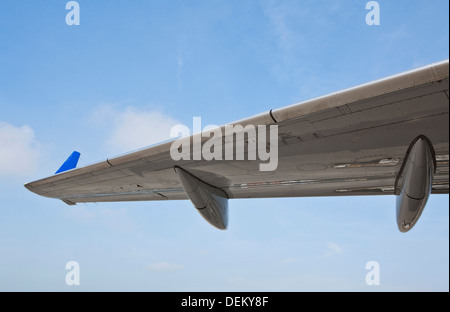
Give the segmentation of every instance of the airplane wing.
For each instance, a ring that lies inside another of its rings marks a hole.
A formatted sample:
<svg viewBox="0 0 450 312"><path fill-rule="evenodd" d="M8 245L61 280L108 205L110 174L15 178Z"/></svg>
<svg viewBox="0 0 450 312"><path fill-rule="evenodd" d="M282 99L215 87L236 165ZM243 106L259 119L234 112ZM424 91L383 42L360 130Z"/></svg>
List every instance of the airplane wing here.
<svg viewBox="0 0 450 312"><path fill-rule="evenodd" d="M404 233L415 224L430 193L449 194L449 61L447 60L404 73L304 102L277 109L218 128L215 136L196 134L184 139L183 159L175 160L171 153L176 140L147 148L84 167L63 172L25 185L30 191L43 196L60 199L68 204L95 202L173 200L189 199L209 223L221 229L226 228L228 199L241 198L370 195L398 195L397 214L399 229ZM213 147L219 156L209 161L199 156L206 143ZM266 159L250 157L260 151L262 156L265 149ZM235 128L236 132L230 136L226 132L226 126ZM268 166L271 161L273 169L261 170L261 164ZM267 152L272 149L274 159L267 159ZM271 131L277 129L276 136L271 136ZM251 131L256 128L256 138ZM244 135L238 134L239 128Z"/></svg>

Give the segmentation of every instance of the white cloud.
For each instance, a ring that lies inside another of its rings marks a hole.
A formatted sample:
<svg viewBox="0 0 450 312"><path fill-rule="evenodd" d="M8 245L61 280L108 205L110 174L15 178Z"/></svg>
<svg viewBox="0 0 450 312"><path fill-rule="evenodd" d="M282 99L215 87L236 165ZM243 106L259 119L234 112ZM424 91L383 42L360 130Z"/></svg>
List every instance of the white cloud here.
<svg viewBox="0 0 450 312"><path fill-rule="evenodd" d="M146 267L146 269L153 271L164 272L171 271L175 271L183 269L183 266L178 264L174 264L166 262L157 262L155 263L149 263Z"/></svg>
<svg viewBox="0 0 450 312"><path fill-rule="evenodd" d="M40 144L36 141L34 132L30 126L26 125L19 127L0 121L0 176L21 176L28 175L34 171L37 167L38 161L41 154Z"/></svg>
<svg viewBox="0 0 450 312"><path fill-rule="evenodd" d="M175 125L180 123L169 116L159 111L143 110L130 106L120 110L110 105L104 105L94 112L94 118L95 122L102 124L107 127L108 131L106 142L109 148L116 152L120 153L145 147L171 139L170 136L170 129Z"/></svg>
<svg viewBox="0 0 450 312"><path fill-rule="evenodd" d="M293 258L287 258L283 259L282 263L287 264L293 264L297 262L297 260Z"/></svg>
<svg viewBox="0 0 450 312"><path fill-rule="evenodd" d="M182 83L182 79L183 67L183 59L181 54L179 53L178 52L177 61L177 73L176 78L177 76L177 81L178 89L181 90L183 89Z"/></svg>
<svg viewBox="0 0 450 312"><path fill-rule="evenodd" d="M292 7L286 7L286 3L276 5L275 6L273 2L269 2L267 7L265 9L265 13L274 27L275 32L278 36L279 42L283 49L290 50L292 42L295 37L295 33L292 31L288 25L288 18L291 13L292 15Z"/></svg>
<svg viewBox="0 0 450 312"><path fill-rule="evenodd" d="M272 72L275 78L281 82L291 81L299 77L304 77L306 71L309 67L307 63L301 61L311 48L311 44L308 34L305 33L304 29L310 29L310 26L300 21L307 20L306 17L310 15L309 9L301 5L299 1L286 1L282 2L272 1L268 1L263 4L264 13L272 27L272 34L275 44L274 48L277 53L267 55L276 55L276 60L269 60L268 65Z"/></svg>
<svg viewBox="0 0 450 312"><path fill-rule="evenodd" d="M234 277L228 277L224 280L228 283L231 284L242 283L244 280L244 278L240 276L236 276Z"/></svg>
<svg viewBox="0 0 450 312"><path fill-rule="evenodd" d="M124 208L115 209L102 207L95 207L88 205L86 206L80 205L71 206L66 209L66 216L70 219L81 224L98 227L99 226L117 231L127 232L130 231L137 231L128 213L128 210Z"/></svg>
<svg viewBox="0 0 450 312"><path fill-rule="evenodd" d="M334 254L342 254L342 250L340 246L337 244L332 242L328 242L327 245L328 248L330 249L328 253L327 252L327 256L330 256Z"/></svg>
<svg viewBox="0 0 450 312"><path fill-rule="evenodd" d="M76 206L72 206L66 207L65 211L68 218L72 220L76 221L82 224L92 224L95 222L96 218L95 210L91 209L90 210L88 206L78 205L74 205Z"/></svg>

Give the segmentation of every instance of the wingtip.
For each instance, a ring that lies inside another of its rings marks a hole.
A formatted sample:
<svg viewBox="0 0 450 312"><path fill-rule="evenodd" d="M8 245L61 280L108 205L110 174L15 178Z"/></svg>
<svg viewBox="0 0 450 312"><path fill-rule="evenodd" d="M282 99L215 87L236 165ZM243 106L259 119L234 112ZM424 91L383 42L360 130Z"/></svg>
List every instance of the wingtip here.
<svg viewBox="0 0 450 312"><path fill-rule="evenodd" d="M55 173L56 174L60 173L76 168L77 165L81 154L77 151L73 151L72 153L63 164Z"/></svg>

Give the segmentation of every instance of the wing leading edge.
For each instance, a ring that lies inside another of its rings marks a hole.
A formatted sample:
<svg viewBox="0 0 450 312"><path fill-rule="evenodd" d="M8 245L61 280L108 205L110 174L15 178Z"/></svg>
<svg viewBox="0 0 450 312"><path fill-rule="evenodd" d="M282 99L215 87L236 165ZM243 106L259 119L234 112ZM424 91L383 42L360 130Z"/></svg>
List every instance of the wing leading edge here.
<svg viewBox="0 0 450 312"><path fill-rule="evenodd" d="M218 218L223 210L217 195L227 199L242 198L367 195L401 195L402 191L396 188L401 173L408 159L413 144L420 138L425 138L433 152L431 157L417 169L432 166L433 173L428 182L430 193L448 194L449 116L449 64L447 60L418 69L315 99L268 112L230 124L232 126L277 126L277 168L269 171L261 171L260 166L268 161L249 160L249 155L257 145L252 145L249 136L225 136L225 125L219 129L223 136L214 138L224 147L231 142L235 147L240 143L245 146L242 157L238 157L242 151L234 149L232 154L217 160L195 160L191 157L177 161L171 157L170 148L174 142L168 142L84 167L60 173L25 185L31 191L43 196L60 199L69 204L88 202L136 201L193 199L174 168L179 168L197 180L199 189L204 184L221 191L206 191L201 195L209 205L218 208L210 216ZM204 145L208 140L201 133L186 139L189 143L200 142ZM401 181L413 176L423 176L415 169ZM226 220L210 219L210 224L226 224ZM190 157L196 153L195 144L191 144ZM418 178L411 178L410 185L415 185Z"/></svg>

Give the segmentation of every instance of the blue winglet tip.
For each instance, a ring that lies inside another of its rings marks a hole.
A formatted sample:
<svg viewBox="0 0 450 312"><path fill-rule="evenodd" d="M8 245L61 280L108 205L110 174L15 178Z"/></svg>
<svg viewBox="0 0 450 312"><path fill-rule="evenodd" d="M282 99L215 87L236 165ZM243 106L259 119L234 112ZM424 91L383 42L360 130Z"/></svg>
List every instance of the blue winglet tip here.
<svg viewBox="0 0 450 312"><path fill-rule="evenodd" d="M76 168L77 164L81 154L79 152L75 151L67 158L67 159L63 164L56 172L55 174L56 174L70 170Z"/></svg>

